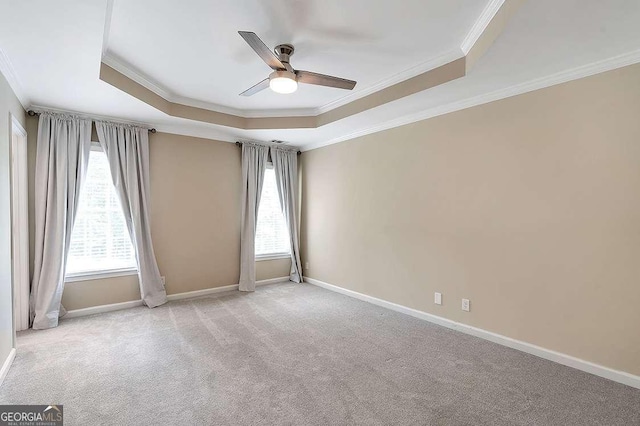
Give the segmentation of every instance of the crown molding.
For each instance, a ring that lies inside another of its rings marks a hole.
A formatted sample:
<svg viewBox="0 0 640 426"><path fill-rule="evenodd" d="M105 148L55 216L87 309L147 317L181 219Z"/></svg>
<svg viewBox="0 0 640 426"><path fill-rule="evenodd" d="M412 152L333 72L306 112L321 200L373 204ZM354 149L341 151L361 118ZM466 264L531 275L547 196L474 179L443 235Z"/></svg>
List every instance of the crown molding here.
<svg viewBox="0 0 640 426"><path fill-rule="evenodd" d="M470 98L435 107L413 114L360 130L334 139L308 144L300 148L302 152L315 149L401 126L457 111L537 90L620 68L626 66L640 63L640 49L603 60L546 76Z"/></svg>
<svg viewBox="0 0 640 426"><path fill-rule="evenodd" d="M234 143L239 140L245 140L246 138L227 132L219 130L215 128L190 125L191 124L167 123L157 123L152 126L160 133L166 133L212 140Z"/></svg>
<svg viewBox="0 0 640 426"><path fill-rule="evenodd" d="M131 66L107 51L102 54L102 62L112 68L121 73L132 80L165 99L170 100L174 95L163 86L155 81L147 75L136 70Z"/></svg>
<svg viewBox="0 0 640 426"><path fill-rule="evenodd" d="M505 1L506 0L491 0L484 9L479 18L475 22L470 31L468 32L461 45L461 49L464 55L467 55L471 49L486 29L491 21L500 9Z"/></svg>
<svg viewBox="0 0 640 426"><path fill-rule="evenodd" d="M271 118L284 116L295 117L306 117L316 115L316 108L277 109L269 110L246 110L227 107L217 104L177 95L173 95L170 99L166 99L172 102L194 107L235 115L245 118Z"/></svg>
<svg viewBox="0 0 640 426"><path fill-rule="evenodd" d="M30 104L27 109L27 111L32 110L37 113L46 112L57 114L65 114L75 116L79 118L100 121L112 122L133 125L133 126L155 128L151 124L138 121L129 120L118 117L95 114L89 114L71 110L48 107L36 104Z"/></svg>
<svg viewBox="0 0 640 426"><path fill-rule="evenodd" d="M25 110L28 105L29 105L30 101L25 93L19 80L9 59L2 49L0 47L0 71L7 81L12 90Z"/></svg>
<svg viewBox="0 0 640 426"><path fill-rule="evenodd" d="M434 69L463 57L465 56L461 50L456 48L446 52L418 65L384 79L366 88L350 93L345 96L315 109L314 115L322 114L389 87Z"/></svg>
<svg viewBox="0 0 640 426"><path fill-rule="evenodd" d="M108 47L110 32L111 22L113 11L113 4L114 0L107 0L105 17L105 21L103 33L102 53L103 57L106 54Z"/></svg>
<svg viewBox="0 0 640 426"><path fill-rule="evenodd" d="M237 141L247 139L237 135L237 136L212 127L197 126L189 123L182 124L178 123L152 122L144 122L127 120L120 117L109 116L96 114L87 114L72 110L48 107L35 104L31 104L25 109L40 112L47 112L73 115L81 118L100 121L114 122L144 127L154 128L157 132L196 137L206 139L235 143Z"/></svg>

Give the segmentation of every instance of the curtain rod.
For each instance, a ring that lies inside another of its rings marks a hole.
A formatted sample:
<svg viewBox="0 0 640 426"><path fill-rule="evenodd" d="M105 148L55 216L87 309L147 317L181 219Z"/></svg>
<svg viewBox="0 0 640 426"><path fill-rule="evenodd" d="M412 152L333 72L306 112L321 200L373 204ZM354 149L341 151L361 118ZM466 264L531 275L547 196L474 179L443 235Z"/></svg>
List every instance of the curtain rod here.
<svg viewBox="0 0 640 426"><path fill-rule="evenodd" d="M243 142L237 141L234 143L238 146L242 146ZM299 149L297 152L297 155L301 155L302 152ZM276 142L274 141L273 141L274 143Z"/></svg>
<svg viewBox="0 0 640 426"><path fill-rule="evenodd" d="M40 114L40 112L37 112L33 110L28 110L27 113L28 115L33 117L34 116L39 116ZM155 128L151 128L147 130L151 133L155 133L157 132Z"/></svg>

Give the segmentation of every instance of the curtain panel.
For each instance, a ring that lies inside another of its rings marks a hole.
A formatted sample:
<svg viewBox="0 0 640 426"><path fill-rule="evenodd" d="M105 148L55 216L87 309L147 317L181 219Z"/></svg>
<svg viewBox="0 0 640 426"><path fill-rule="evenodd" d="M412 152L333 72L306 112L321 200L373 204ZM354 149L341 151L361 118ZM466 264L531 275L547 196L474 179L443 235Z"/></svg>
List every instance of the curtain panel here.
<svg viewBox="0 0 640 426"><path fill-rule="evenodd" d="M255 271L255 242L257 218L267 161L270 147L246 142L242 146L242 194L241 243L239 291L254 291L256 286Z"/></svg>
<svg viewBox="0 0 640 426"><path fill-rule="evenodd" d="M140 290L143 302L150 308L164 304L167 300L166 293L157 264L152 243L150 220L149 150L148 129L130 125L104 122L95 122L99 142L108 159L113 183L121 205L137 261Z"/></svg>
<svg viewBox="0 0 640 426"><path fill-rule="evenodd" d="M300 256L298 226L297 215L296 215L298 203L298 175L297 150L293 150L279 147L271 147L271 157L274 169L279 196L280 203L289 233L291 252L291 262L290 280L297 283L303 282L302 270Z"/></svg>
<svg viewBox="0 0 640 426"><path fill-rule="evenodd" d="M72 229L77 211L79 195L86 175L91 143L91 121L68 115L41 113L39 118L35 178L35 247L34 272L31 289L30 304L30 317L33 329L45 329L58 326L58 317L64 315L65 311L61 304L64 282L65 270Z"/></svg>

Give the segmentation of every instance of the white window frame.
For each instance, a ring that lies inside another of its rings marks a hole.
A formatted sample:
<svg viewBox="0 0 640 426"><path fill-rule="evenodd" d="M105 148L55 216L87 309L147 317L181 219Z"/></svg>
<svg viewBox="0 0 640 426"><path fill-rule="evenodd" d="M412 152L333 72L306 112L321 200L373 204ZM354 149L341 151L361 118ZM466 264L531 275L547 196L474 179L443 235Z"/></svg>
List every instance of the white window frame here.
<svg viewBox="0 0 640 426"><path fill-rule="evenodd" d="M271 253L259 255L255 255L255 262L281 259L286 259L291 258L291 250L289 252L275 253ZM272 162L267 162L266 169L274 169Z"/></svg>
<svg viewBox="0 0 640 426"><path fill-rule="evenodd" d="M292 256L291 255L290 253L272 253L274 254L256 255L255 260L256 262L280 259L288 259Z"/></svg>
<svg viewBox="0 0 640 426"><path fill-rule="evenodd" d="M95 271L80 272L72 273L65 273L64 282L75 282L86 281L109 278L134 275L138 275L138 266L127 268L123 268L107 269ZM91 151L104 153L104 152L101 146L98 142L92 141L91 146Z"/></svg>
<svg viewBox="0 0 640 426"><path fill-rule="evenodd" d="M10 196L11 224L10 232L11 240L12 273L11 278L12 284L10 288L12 295L11 301L14 311L13 343L12 347L16 349L16 331L29 329L29 236L28 213L28 199L29 191L28 187L27 132L14 115L10 113L10 137L9 141L10 175L10 183L11 187Z"/></svg>
<svg viewBox="0 0 640 426"><path fill-rule="evenodd" d="M64 283L73 282L86 281L93 280L117 277L133 275L138 275L138 270L136 266L131 268L111 269L107 270L86 272L76 273L70 273L65 275Z"/></svg>

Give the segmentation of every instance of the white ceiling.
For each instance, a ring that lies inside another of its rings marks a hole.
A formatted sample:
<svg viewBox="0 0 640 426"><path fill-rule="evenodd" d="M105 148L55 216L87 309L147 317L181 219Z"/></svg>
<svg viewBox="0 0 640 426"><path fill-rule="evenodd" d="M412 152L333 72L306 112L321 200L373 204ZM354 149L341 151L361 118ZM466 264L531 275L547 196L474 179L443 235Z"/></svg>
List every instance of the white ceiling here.
<svg viewBox="0 0 640 426"><path fill-rule="evenodd" d="M343 91L312 87L306 95L303 88L291 98L266 92L244 100L236 94L266 76L269 70L235 32L240 29L254 31L269 45L292 41L298 49L291 62L295 67L357 79L359 91L393 77L449 51L455 51L488 2L471 0L387 2L377 1L308 2L311 9L286 9L287 1L216 1L194 0L186 7L167 10L164 2L114 0L112 14L108 14L109 0L51 2L47 0L3 2L0 18L0 67L25 104L80 112L152 124L160 130L226 140L251 138L260 140L281 139L307 149L565 81L640 61L640 3L636 0L530 0L522 6L490 49L465 77L315 129L245 131L170 117L98 79L103 47L176 97L188 97L241 110L316 108L341 98ZM107 44L103 46L106 22Z"/></svg>

